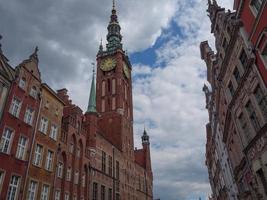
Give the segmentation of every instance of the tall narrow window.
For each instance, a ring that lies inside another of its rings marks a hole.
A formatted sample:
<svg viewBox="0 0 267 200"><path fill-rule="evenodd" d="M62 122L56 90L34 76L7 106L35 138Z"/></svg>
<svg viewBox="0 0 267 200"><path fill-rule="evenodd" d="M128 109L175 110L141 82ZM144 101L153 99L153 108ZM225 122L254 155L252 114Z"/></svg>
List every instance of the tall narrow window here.
<svg viewBox="0 0 267 200"><path fill-rule="evenodd" d="M111 83L109 78L108 80L108 91L110 94L111 90Z"/></svg>
<svg viewBox="0 0 267 200"><path fill-rule="evenodd" d="M112 94L115 94L116 92L116 79L112 79Z"/></svg>
<svg viewBox="0 0 267 200"><path fill-rule="evenodd" d="M30 96L31 96L36 99L37 97L37 90L35 86L33 86L30 91Z"/></svg>
<svg viewBox="0 0 267 200"><path fill-rule="evenodd" d="M82 187L85 187L86 179L85 181L86 178L84 173L82 176Z"/></svg>
<svg viewBox="0 0 267 200"><path fill-rule="evenodd" d="M116 178L119 179L119 161L116 161Z"/></svg>
<svg viewBox="0 0 267 200"><path fill-rule="evenodd" d="M244 134L248 141L252 140L251 139L251 132L249 127L247 123L247 121L243 113L241 113L238 119L239 119L239 122L242 129L244 133Z"/></svg>
<svg viewBox="0 0 267 200"><path fill-rule="evenodd" d="M21 79L20 77L19 83L19 87L24 90L26 85L26 80L23 76Z"/></svg>
<svg viewBox="0 0 267 200"><path fill-rule="evenodd" d="M62 178L63 176L63 163L61 162L58 163L57 173L57 177Z"/></svg>
<svg viewBox="0 0 267 200"><path fill-rule="evenodd" d="M58 128L57 126L53 124L51 127L50 135L50 139L51 138L56 141L57 140Z"/></svg>
<svg viewBox="0 0 267 200"><path fill-rule="evenodd" d="M103 185L101 185L101 200L105 200L105 186Z"/></svg>
<svg viewBox="0 0 267 200"><path fill-rule="evenodd" d="M47 133L48 125L48 119L47 119L43 117L42 117L40 122L39 131L45 134Z"/></svg>
<svg viewBox="0 0 267 200"><path fill-rule="evenodd" d="M101 111L104 112L105 112L105 99L102 99L101 106Z"/></svg>
<svg viewBox="0 0 267 200"><path fill-rule="evenodd" d="M93 194L92 192L93 198L91 199L95 200L98 200L98 184L94 182L93 185Z"/></svg>
<svg viewBox="0 0 267 200"><path fill-rule="evenodd" d="M260 128L260 126L258 118L256 114L255 109L254 109L252 104L251 101L248 101L246 105L246 109L249 115L249 117L253 126L257 132Z"/></svg>
<svg viewBox="0 0 267 200"><path fill-rule="evenodd" d="M108 193L108 200L112 200L112 188L109 188Z"/></svg>
<svg viewBox="0 0 267 200"><path fill-rule="evenodd" d="M12 102L9 112L10 110L10 113L16 117L19 117L19 114L21 106L21 101L15 97L14 97L12 101Z"/></svg>
<svg viewBox="0 0 267 200"><path fill-rule="evenodd" d="M71 175L72 171L71 167L68 167L66 176L66 180L69 181L71 180Z"/></svg>
<svg viewBox="0 0 267 200"><path fill-rule="evenodd" d="M77 184L79 183L79 171L75 171L74 178L74 183Z"/></svg>
<svg viewBox="0 0 267 200"><path fill-rule="evenodd" d="M16 158L24 160L22 159L25 159L25 155L27 144L27 138L23 136L20 136L17 148L16 157Z"/></svg>
<svg viewBox="0 0 267 200"><path fill-rule="evenodd" d="M64 200L69 200L69 194L67 193L65 193L64 198Z"/></svg>
<svg viewBox="0 0 267 200"><path fill-rule="evenodd" d="M47 185L43 185L42 190L41 196L41 200L48 200L49 198L49 186Z"/></svg>
<svg viewBox="0 0 267 200"><path fill-rule="evenodd" d="M10 153L11 146L12 140L13 131L11 129L7 128L5 128L4 132L1 139L0 148L0 152L2 152L8 154Z"/></svg>
<svg viewBox="0 0 267 200"><path fill-rule="evenodd" d="M33 162L34 165L39 166L41 165L42 155L43 147L41 145L37 144L35 150L35 152Z"/></svg>
<svg viewBox="0 0 267 200"><path fill-rule="evenodd" d="M37 189L38 183L35 181L30 181L29 187L28 190L27 200L34 200L36 199Z"/></svg>
<svg viewBox="0 0 267 200"><path fill-rule="evenodd" d="M105 174L106 172L106 154L103 150L102 152L102 170Z"/></svg>
<svg viewBox="0 0 267 200"><path fill-rule="evenodd" d="M26 113L25 111L24 122L30 125L32 125L33 120L34 116L34 110L31 108L27 108Z"/></svg>
<svg viewBox="0 0 267 200"><path fill-rule="evenodd" d="M45 168L50 171L52 171L53 161L53 155L54 153L52 151L48 150L47 155Z"/></svg>
<svg viewBox="0 0 267 200"><path fill-rule="evenodd" d="M101 89L102 93L101 91L102 96L105 96L105 81L102 81L102 85Z"/></svg>
<svg viewBox="0 0 267 200"><path fill-rule="evenodd" d="M116 108L116 97L112 97L112 110L115 110Z"/></svg>
<svg viewBox="0 0 267 200"><path fill-rule="evenodd" d="M254 95L261 111L265 119L267 120L267 99L266 95L264 95L263 91L259 85L258 85L254 91Z"/></svg>
<svg viewBox="0 0 267 200"><path fill-rule="evenodd" d="M112 157L110 156L109 155L108 164L109 162L108 167L108 172L111 177L112 175Z"/></svg>
<svg viewBox="0 0 267 200"><path fill-rule="evenodd" d="M7 195L7 200L13 200L17 199L18 191L19 193L19 189L20 179L22 179L18 176L13 175L10 180L10 182Z"/></svg>
<svg viewBox="0 0 267 200"><path fill-rule="evenodd" d="M61 194L60 190L56 190L55 193L55 200L60 200L60 192Z"/></svg>

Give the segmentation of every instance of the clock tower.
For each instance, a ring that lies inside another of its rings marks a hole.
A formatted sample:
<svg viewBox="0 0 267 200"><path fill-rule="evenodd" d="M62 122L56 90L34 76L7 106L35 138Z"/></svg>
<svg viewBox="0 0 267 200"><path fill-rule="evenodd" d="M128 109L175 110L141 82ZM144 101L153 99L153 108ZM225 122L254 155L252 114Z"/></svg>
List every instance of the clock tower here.
<svg viewBox="0 0 267 200"><path fill-rule="evenodd" d="M101 42L97 56L96 99L96 108L99 115L98 123L100 134L108 140L115 146L122 151L133 157L133 117L132 94L132 87L131 72L132 68L128 57L126 53L123 49L122 40L122 36L120 32L121 28L119 24L114 1L113 2L113 6L109 24L107 28L108 29L106 49L104 49Z"/></svg>

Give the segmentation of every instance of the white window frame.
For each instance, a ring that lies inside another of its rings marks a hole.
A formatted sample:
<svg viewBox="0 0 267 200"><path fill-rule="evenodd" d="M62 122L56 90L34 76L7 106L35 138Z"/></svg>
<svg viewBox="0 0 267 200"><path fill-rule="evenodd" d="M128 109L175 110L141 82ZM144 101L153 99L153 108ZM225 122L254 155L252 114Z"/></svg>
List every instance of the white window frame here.
<svg viewBox="0 0 267 200"><path fill-rule="evenodd" d="M24 122L30 125L32 125L32 124L34 117L34 113L35 113L34 109L33 109L29 107L26 109L26 111L24 117Z"/></svg>
<svg viewBox="0 0 267 200"><path fill-rule="evenodd" d="M47 184L43 184L42 186L41 199L42 200L49 200L50 188L51 187Z"/></svg>
<svg viewBox="0 0 267 200"><path fill-rule="evenodd" d="M21 177L16 175L12 175L10 179L9 188L8 186L7 200L12 200L17 199L19 191L20 181Z"/></svg>
<svg viewBox="0 0 267 200"><path fill-rule="evenodd" d="M38 94L36 86L32 86L30 92L30 96L34 98L35 99L37 99L37 92Z"/></svg>
<svg viewBox="0 0 267 200"><path fill-rule="evenodd" d="M12 144L14 132L15 131L10 128L6 127L5 128L3 134L1 138L0 147L0 152L7 154L10 154L10 152Z"/></svg>
<svg viewBox="0 0 267 200"><path fill-rule="evenodd" d="M58 126L54 124L51 125L50 134L50 138L51 138L56 141L57 141L58 130Z"/></svg>
<svg viewBox="0 0 267 200"><path fill-rule="evenodd" d="M74 180L74 184L76 184L76 186L79 182L79 171L77 170L75 171Z"/></svg>
<svg viewBox="0 0 267 200"><path fill-rule="evenodd" d="M24 90L25 90L26 84L26 78L25 77L21 77L19 81L19 87Z"/></svg>
<svg viewBox="0 0 267 200"><path fill-rule="evenodd" d="M26 151L28 142L28 138L22 135L21 135L19 139L16 153L16 158L23 160L25 159Z"/></svg>
<svg viewBox="0 0 267 200"><path fill-rule="evenodd" d="M42 159L43 155L42 156L43 152L43 146L39 144L36 144L35 149L35 151L33 161L33 165L38 166L40 167L42 163Z"/></svg>
<svg viewBox="0 0 267 200"><path fill-rule="evenodd" d="M66 175L66 179L67 181L71 181L72 168L70 167L68 167L67 170Z"/></svg>
<svg viewBox="0 0 267 200"><path fill-rule="evenodd" d="M35 200L36 198L36 196L38 188L38 182L34 180L31 180L28 187L27 198L27 200Z"/></svg>
<svg viewBox="0 0 267 200"><path fill-rule="evenodd" d="M254 2L252 1L256 1L254 0L250 0L249 6L255 18L257 16L260 11L261 8L258 10L257 9L255 6L256 5L251 4ZM261 3L261 7L263 5L263 0L256 0L257 1L261 1L258 3Z"/></svg>
<svg viewBox="0 0 267 200"><path fill-rule="evenodd" d="M53 162L54 152L50 150L48 150L47 153L46 161L45 168L46 170L51 171L52 171L53 166Z"/></svg>
<svg viewBox="0 0 267 200"><path fill-rule="evenodd" d="M64 164L62 162L58 162L57 173L57 177L62 178L63 176L63 170Z"/></svg>
<svg viewBox="0 0 267 200"><path fill-rule="evenodd" d="M44 117L41 117L39 128L39 131L45 134L47 134L48 127L48 123L49 123L48 119Z"/></svg>
<svg viewBox="0 0 267 200"><path fill-rule="evenodd" d="M64 196L64 200L69 200L69 193L67 192L65 192Z"/></svg>
<svg viewBox="0 0 267 200"><path fill-rule="evenodd" d="M55 195L54 200L60 200L61 192L58 188L55 192Z"/></svg>
<svg viewBox="0 0 267 200"><path fill-rule="evenodd" d="M20 113L22 102L19 98L15 97L13 97L11 105L9 111L12 115L18 118Z"/></svg>

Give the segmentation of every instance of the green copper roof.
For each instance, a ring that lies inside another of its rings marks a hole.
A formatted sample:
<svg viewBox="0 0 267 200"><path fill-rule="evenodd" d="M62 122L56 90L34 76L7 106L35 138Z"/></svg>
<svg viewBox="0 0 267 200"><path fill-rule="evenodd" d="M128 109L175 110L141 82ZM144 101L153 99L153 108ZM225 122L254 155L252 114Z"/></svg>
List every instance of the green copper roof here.
<svg viewBox="0 0 267 200"><path fill-rule="evenodd" d="M96 110L96 93L95 84L94 71L93 73L91 85L91 89L90 92L89 101L88 105L87 112L94 112L95 114Z"/></svg>

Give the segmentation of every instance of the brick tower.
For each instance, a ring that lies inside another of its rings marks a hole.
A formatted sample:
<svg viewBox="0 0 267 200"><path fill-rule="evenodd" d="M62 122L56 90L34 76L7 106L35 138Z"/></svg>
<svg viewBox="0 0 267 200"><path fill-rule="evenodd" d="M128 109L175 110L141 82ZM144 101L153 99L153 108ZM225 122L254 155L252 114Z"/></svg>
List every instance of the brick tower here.
<svg viewBox="0 0 267 200"><path fill-rule="evenodd" d="M131 64L125 51L123 50L121 41L122 37L120 33L120 27L114 3L113 1L113 6L109 24L107 28L108 29L106 50L103 50L102 42L101 42L97 56L97 75L96 80L97 84L96 97L96 110L100 113L98 124L102 135L108 139L112 144L125 153L132 156L133 154L133 131L132 127L133 117L132 94L131 71Z"/></svg>

